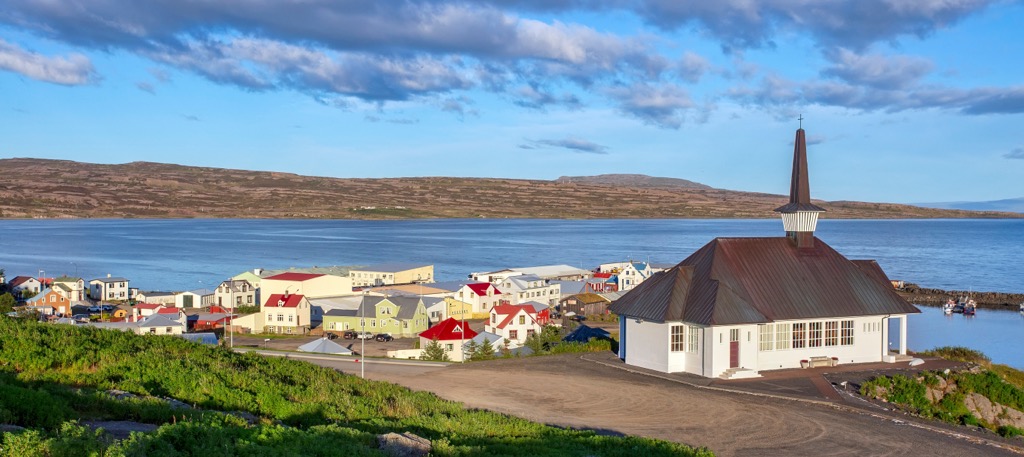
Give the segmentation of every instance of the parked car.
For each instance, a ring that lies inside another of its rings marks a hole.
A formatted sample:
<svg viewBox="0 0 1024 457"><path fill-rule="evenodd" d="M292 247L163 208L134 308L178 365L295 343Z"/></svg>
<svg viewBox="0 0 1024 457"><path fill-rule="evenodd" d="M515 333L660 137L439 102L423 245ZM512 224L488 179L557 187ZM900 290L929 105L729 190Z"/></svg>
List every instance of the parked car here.
<svg viewBox="0 0 1024 457"><path fill-rule="evenodd" d="M113 311L115 307L112 305L106 304L108 305L101 305L102 312L103 311Z"/></svg>
<svg viewBox="0 0 1024 457"><path fill-rule="evenodd" d="M389 342L393 340L394 340L393 336L387 333L380 333L382 334L378 334L373 338L377 341L384 342Z"/></svg>
<svg viewBox="0 0 1024 457"><path fill-rule="evenodd" d="M88 309L89 312L100 312L101 310L100 306L92 305L94 306L89 306Z"/></svg>
<svg viewBox="0 0 1024 457"><path fill-rule="evenodd" d="M356 336L357 332L353 330L345 330L342 335L344 339L352 339L356 338Z"/></svg>
<svg viewBox="0 0 1024 457"><path fill-rule="evenodd" d="M375 335L371 332L356 332L356 336L354 336L358 339L373 339Z"/></svg>

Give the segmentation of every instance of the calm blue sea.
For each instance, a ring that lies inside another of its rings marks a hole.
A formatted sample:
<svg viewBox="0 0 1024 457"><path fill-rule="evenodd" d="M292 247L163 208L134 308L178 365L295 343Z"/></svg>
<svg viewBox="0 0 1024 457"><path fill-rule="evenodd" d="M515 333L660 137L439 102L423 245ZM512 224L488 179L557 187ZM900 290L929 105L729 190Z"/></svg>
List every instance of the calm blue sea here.
<svg viewBox="0 0 1024 457"><path fill-rule="evenodd" d="M438 280L463 278L471 272L511 267L563 263L590 269L601 263L629 258L676 264L716 236L781 236L782 228L780 220L516 220L476 219L468 220L362 221L332 220L0 220L0 264L9 278L18 275L37 275L40 269L48 276L66 274L92 278L109 274L128 277L132 285L143 290L180 290L210 287L237 273L256 267L271 269L306 266L359 265L393 261L433 263ZM1024 220L822 220L816 235L851 259L877 259L890 277L938 288L1024 293ZM954 319L946 326L924 326L929 318L927 314L913 318L908 336L911 349L923 349L973 334L971 346L987 352L997 361L1012 363L997 352L1001 346L1008 354L1021 340L1024 319L1010 312L1009 324L987 324L984 310L969 325ZM1024 369L1024 351L1019 351L1012 364Z"/></svg>

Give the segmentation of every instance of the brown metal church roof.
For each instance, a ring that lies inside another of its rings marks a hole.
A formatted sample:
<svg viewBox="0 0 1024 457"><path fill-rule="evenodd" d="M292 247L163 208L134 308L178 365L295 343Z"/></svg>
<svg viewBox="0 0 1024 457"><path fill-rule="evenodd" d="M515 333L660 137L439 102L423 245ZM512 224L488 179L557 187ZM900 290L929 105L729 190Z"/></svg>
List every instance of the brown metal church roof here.
<svg viewBox="0 0 1024 457"><path fill-rule="evenodd" d="M659 322L682 321L705 325L723 325L761 323L785 320L919 313L917 309L896 294L884 272L875 261L851 261L816 237L813 247L799 249L786 237L765 238L716 238L673 268L656 274L625 294L610 307L611 311L622 316Z"/></svg>

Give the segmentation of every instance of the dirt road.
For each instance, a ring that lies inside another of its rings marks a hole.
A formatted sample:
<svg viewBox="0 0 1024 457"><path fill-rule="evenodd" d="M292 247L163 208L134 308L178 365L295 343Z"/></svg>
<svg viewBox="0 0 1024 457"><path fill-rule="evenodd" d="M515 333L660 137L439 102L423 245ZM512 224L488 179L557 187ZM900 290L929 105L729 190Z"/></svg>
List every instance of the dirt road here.
<svg viewBox="0 0 1024 457"><path fill-rule="evenodd" d="M413 389L431 391L444 398L465 403L469 407L484 408L554 425L598 430L604 432L646 436L707 447L720 456L972 456L1018 455L1007 450L979 444L864 414L793 401L698 389L670 381L633 373L583 360L575 354L454 365L419 376L397 376L384 372L368 374L372 378L399 383Z"/></svg>

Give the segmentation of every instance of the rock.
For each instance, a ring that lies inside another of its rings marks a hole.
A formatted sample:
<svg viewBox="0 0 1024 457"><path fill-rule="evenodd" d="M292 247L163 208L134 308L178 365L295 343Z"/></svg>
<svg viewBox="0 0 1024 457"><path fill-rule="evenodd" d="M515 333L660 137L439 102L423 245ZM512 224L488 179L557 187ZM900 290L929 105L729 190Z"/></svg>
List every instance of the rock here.
<svg viewBox="0 0 1024 457"><path fill-rule="evenodd" d="M425 457L431 452L432 446L430 441L411 433L406 432L401 434L395 433L390 433L377 436L378 445L385 455L395 457Z"/></svg>
<svg viewBox="0 0 1024 457"><path fill-rule="evenodd" d="M26 428L15 425L9 424L0 424L0 433L5 432L19 432L25 430L25 429Z"/></svg>

